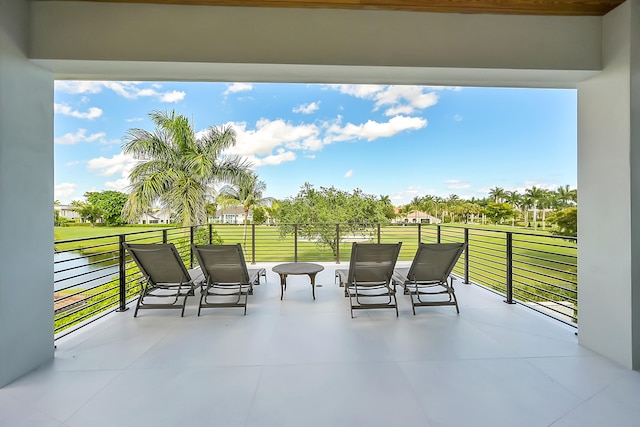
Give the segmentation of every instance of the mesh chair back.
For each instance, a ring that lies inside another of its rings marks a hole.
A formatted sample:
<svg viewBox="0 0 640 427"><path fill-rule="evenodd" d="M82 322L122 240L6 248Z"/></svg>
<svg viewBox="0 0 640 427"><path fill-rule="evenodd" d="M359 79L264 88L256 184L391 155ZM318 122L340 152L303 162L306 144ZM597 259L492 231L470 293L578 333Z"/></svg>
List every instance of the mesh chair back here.
<svg viewBox="0 0 640 427"><path fill-rule="evenodd" d="M353 242L348 279L348 283L361 282L378 283L387 282L391 279L402 243L383 244L359 243Z"/></svg>
<svg viewBox="0 0 640 427"><path fill-rule="evenodd" d="M249 276L244 257L241 244L234 245L198 245L194 247L202 271L211 283L226 283L249 284Z"/></svg>
<svg viewBox="0 0 640 427"><path fill-rule="evenodd" d="M451 243L429 244L421 243L418 249L408 273L408 279L412 281L423 282L446 282L454 267L465 248L465 243Z"/></svg>
<svg viewBox="0 0 640 427"><path fill-rule="evenodd" d="M172 243L166 244L131 244L123 243L124 246L138 266L142 273L154 284L163 283L184 283L189 282L191 278L176 247Z"/></svg>

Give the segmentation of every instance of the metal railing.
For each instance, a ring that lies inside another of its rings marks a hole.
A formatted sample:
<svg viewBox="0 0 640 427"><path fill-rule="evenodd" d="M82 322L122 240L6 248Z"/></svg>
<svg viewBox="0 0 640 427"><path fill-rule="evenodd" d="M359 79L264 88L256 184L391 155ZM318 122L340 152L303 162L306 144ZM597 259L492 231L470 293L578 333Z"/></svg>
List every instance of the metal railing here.
<svg viewBox="0 0 640 427"><path fill-rule="evenodd" d="M349 260L352 242L382 243L387 242L403 242L398 261L411 261L420 242L431 243L466 242L468 246L452 272L465 284L477 284L503 296L506 303L519 303L573 326L577 326L577 238L527 232L495 230L453 225L408 225L404 226L371 224L290 224L283 226L210 224L201 226L168 228L100 237L56 241L54 260L54 329L57 339L113 311L124 311L138 295L142 278L140 272L124 251L122 243L174 243L188 268L195 267L194 256L191 252L191 244L242 243L247 262L300 262L307 261L343 263Z"/></svg>

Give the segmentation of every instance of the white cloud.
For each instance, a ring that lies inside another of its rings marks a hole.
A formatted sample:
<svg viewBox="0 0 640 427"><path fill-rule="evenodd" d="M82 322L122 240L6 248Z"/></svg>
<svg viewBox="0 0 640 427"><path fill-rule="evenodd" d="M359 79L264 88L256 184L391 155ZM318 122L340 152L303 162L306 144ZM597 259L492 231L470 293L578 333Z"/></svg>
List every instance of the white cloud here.
<svg viewBox="0 0 640 427"><path fill-rule="evenodd" d="M142 118L129 118L131 119L126 119L126 122L137 122L145 120Z"/></svg>
<svg viewBox="0 0 640 427"><path fill-rule="evenodd" d="M319 102L314 102L307 104L303 104L291 110L295 113L310 114L318 110L319 108Z"/></svg>
<svg viewBox="0 0 640 427"><path fill-rule="evenodd" d="M463 119L463 117L461 115L457 114L456 113L453 117L454 120L458 122L462 121Z"/></svg>
<svg viewBox="0 0 640 427"><path fill-rule="evenodd" d="M106 136L105 132L101 132L87 135L87 130L81 128L75 133L68 133L60 137L54 138L54 142L58 144L67 145L71 145L76 144L80 142L92 142L98 140L101 142L105 142L104 137Z"/></svg>
<svg viewBox="0 0 640 427"><path fill-rule="evenodd" d="M370 120L363 124L357 125L349 123L342 127L338 124L331 125L326 133L325 142L329 143L341 141L347 141L357 139L365 139L369 142L381 137L389 137L401 132L408 130L417 130L427 126L427 120L422 118L401 116L392 117L388 122L381 123Z"/></svg>
<svg viewBox="0 0 640 427"><path fill-rule="evenodd" d="M152 97L161 102L171 103L175 103L184 99L186 95L183 91L175 91L161 92L156 89L161 89L161 85L157 84L152 84L150 88L142 86L147 83L133 82L93 81L55 81L55 89L70 94L82 94L86 93L93 94L99 93L104 89L108 89L127 99L136 99L142 97Z"/></svg>
<svg viewBox="0 0 640 427"><path fill-rule="evenodd" d="M303 156L310 159L315 159L316 157L316 155L314 154L311 154Z"/></svg>
<svg viewBox="0 0 640 427"><path fill-rule="evenodd" d="M101 157L92 159L88 161L87 169L90 171L94 171L100 176L111 176L120 172L124 177L128 177L129 173L138 162L138 161L130 155L122 153L118 153L110 158Z"/></svg>
<svg viewBox="0 0 640 427"><path fill-rule="evenodd" d="M459 190L471 188L471 184L455 179L452 179L444 181L447 185L447 189L455 190Z"/></svg>
<svg viewBox="0 0 640 427"><path fill-rule="evenodd" d="M335 84L331 85L328 85L332 88L341 92L341 93L357 97L357 98L370 99L376 94L384 90L384 86L380 85L365 85L343 84Z"/></svg>
<svg viewBox="0 0 640 427"><path fill-rule="evenodd" d="M236 145L228 149L227 154L236 154L246 156L262 156L271 155L277 148L281 147L291 150L304 150L315 151L321 149L323 144L319 138L320 130L317 125L311 124L294 125L281 119L276 120L260 119L256 124L256 129L248 129L246 122L236 123L228 123L233 127L236 132Z"/></svg>
<svg viewBox="0 0 640 427"><path fill-rule="evenodd" d="M338 90L342 93L364 99L375 100L374 111L387 107L384 115L393 116L400 114L410 114L418 110L422 110L437 104L439 97L435 90L441 90L444 88L438 87L399 85L384 86L378 85L330 85L331 88Z"/></svg>
<svg viewBox="0 0 640 427"><path fill-rule="evenodd" d="M227 86L227 88L225 92L224 93L225 96L232 93L236 93L241 92L250 91L253 89L253 85L249 83L234 83L232 84Z"/></svg>
<svg viewBox="0 0 640 427"><path fill-rule="evenodd" d="M124 177L114 181L108 181L104 183L105 188L110 188L116 191L122 191L126 189L130 184L128 177L126 178Z"/></svg>
<svg viewBox="0 0 640 427"><path fill-rule="evenodd" d="M64 200L68 200L71 195L76 191L78 185L74 183L62 183L54 186L54 200L60 200L61 202Z"/></svg>
<svg viewBox="0 0 640 427"><path fill-rule="evenodd" d="M72 162L68 162L63 165L68 167L76 165L82 163L79 161L70 161Z"/></svg>
<svg viewBox="0 0 640 427"><path fill-rule="evenodd" d="M69 106L64 104L60 104L54 103L54 113L61 114L78 118L92 120L101 116L104 110L96 107L90 107L87 112L81 112L74 110Z"/></svg>
<svg viewBox="0 0 640 427"><path fill-rule="evenodd" d="M158 94L160 102L172 103L176 103L183 100L185 96L185 92L179 91L174 91L176 90L168 92Z"/></svg>
<svg viewBox="0 0 640 427"><path fill-rule="evenodd" d="M353 170L351 169L349 170L345 173L344 178L350 178L353 174Z"/></svg>
<svg viewBox="0 0 640 427"><path fill-rule="evenodd" d="M405 114L409 114L417 109L421 110L437 104L439 97L435 92L424 92L425 88L418 86L388 86L385 90L380 92L375 95L375 110L387 106L391 107L384 113L389 117L398 113L393 112L399 108L403 109Z"/></svg>
<svg viewBox="0 0 640 427"><path fill-rule="evenodd" d="M278 165L287 162L296 160L297 157L295 153L291 151L287 151L283 149L278 149L276 154L260 158L253 156L249 156L248 158L252 163L254 167L269 165Z"/></svg>
<svg viewBox="0 0 640 427"><path fill-rule="evenodd" d="M409 186L403 190L393 193L389 196L395 206L400 206L409 203L414 197L418 196L422 196L426 194L433 194L433 191L428 191L419 186Z"/></svg>
<svg viewBox="0 0 640 427"><path fill-rule="evenodd" d="M55 81L54 86L55 90L71 94L86 94L84 93L95 94L101 92L103 88L102 82L90 81L59 81Z"/></svg>

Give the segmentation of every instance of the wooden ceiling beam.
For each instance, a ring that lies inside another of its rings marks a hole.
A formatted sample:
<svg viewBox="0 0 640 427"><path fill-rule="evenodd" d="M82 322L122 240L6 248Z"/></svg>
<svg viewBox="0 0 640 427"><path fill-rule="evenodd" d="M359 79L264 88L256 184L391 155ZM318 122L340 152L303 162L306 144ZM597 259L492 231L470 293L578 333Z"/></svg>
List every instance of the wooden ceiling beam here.
<svg viewBox="0 0 640 427"><path fill-rule="evenodd" d="M371 10L390 10L424 12L453 13L475 13L498 14L578 16L602 16L621 4L625 0L90 0L97 1L133 3L175 4L221 6L262 7L315 8L329 8Z"/></svg>

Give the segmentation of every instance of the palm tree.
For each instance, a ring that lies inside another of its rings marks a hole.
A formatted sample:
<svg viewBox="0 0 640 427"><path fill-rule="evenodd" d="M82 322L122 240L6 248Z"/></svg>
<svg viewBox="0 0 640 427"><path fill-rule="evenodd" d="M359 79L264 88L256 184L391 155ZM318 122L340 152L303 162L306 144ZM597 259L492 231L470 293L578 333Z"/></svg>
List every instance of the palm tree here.
<svg viewBox="0 0 640 427"><path fill-rule="evenodd" d="M489 195L494 199L493 201L497 203L502 202L503 202L507 194L503 188L499 187L495 187L491 189L490 188Z"/></svg>
<svg viewBox="0 0 640 427"><path fill-rule="evenodd" d="M522 196L516 191L507 191L505 197L505 201L511 205L514 209L514 211L517 210L521 207L522 203ZM511 217L512 221L512 226L515 226L515 218L516 214Z"/></svg>
<svg viewBox="0 0 640 427"><path fill-rule="evenodd" d="M559 204L559 208L562 209L569 207L577 202L577 189L570 189L569 185L564 186L560 186L556 191L558 199Z"/></svg>
<svg viewBox="0 0 640 427"><path fill-rule="evenodd" d="M232 205L241 206L244 214L244 244L246 240L248 217L249 211L256 206L262 206L270 203L273 199L269 197L263 197L263 193L266 189L266 185L264 181L259 180L255 173L248 173L245 177L241 178L237 184L226 185L220 189L218 199L222 205L228 206Z"/></svg>
<svg viewBox="0 0 640 427"><path fill-rule="evenodd" d="M410 201L409 205L410 209L414 212L414 223L418 222L417 221L417 216L422 207L422 200L420 197L416 196Z"/></svg>
<svg viewBox="0 0 640 427"><path fill-rule="evenodd" d="M222 156L223 150L235 144L235 133L231 127L210 127L200 136L196 135L192 125L185 116L156 110L149 114L156 128L153 133L137 128L128 130L123 147L123 153L131 154L140 161L130 173L130 194L123 210L123 216L130 220L136 219L157 201L169 209L183 225L192 225L204 223L207 217L206 205L207 201L206 196L213 185L220 182L235 183L248 174L249 163L237 156Z"/></svg>
<svg viewBox="0 0 640 427"><path fill-rule="evenodd" d="M534 186L533 185L530 189L526 189L525 194L530 199L533 210L533 222L534 230L537 230L537 208L540 202L544 196L543 190Z"/></svg>

